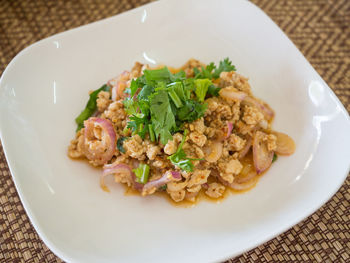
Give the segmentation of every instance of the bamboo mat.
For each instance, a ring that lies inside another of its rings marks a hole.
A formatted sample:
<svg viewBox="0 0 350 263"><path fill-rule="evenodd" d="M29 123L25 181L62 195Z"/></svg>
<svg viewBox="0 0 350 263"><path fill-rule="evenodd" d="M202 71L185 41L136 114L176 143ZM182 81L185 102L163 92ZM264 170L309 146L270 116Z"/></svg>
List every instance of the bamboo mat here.
<svg viewBox="0 0 350 263"><path fill-rule="evenodd" d="M349 112L350 110L350 0L252 0L275 21L296 45L338 96ZM115 0L47 1L43 0L33 1L12 1L0 0L0 75L15 55L24 48L42 38L125 11L148 2L147 0ZM350 262L350 176L333 198L314 214L285 233L262 245L228 262ZM13 182L0 143L0 262L62 262L42 242L31 225L20 201Z"/></svg>

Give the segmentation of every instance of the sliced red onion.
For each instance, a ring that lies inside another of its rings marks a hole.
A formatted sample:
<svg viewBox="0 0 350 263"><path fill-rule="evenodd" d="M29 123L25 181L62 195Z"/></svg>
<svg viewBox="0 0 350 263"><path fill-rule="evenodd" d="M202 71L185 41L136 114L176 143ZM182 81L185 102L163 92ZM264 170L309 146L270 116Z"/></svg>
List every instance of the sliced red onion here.
<svg viewBox="0 0 350 263"><path fill-rule="evenodd" d="M106 119L99 118L95 117L90 117L88 120L84 121L85 132L84 133L84 141L83 150L86 157L97 165L101 165L105 163L111 159L115 151L116 145L116 134L112 122ZM100 142L102 145L94 149L92 144L96 142L96 138L94 134L94 130L98 125L102 130L102 138Z"/></svg>
<svg viewBox="0 0 350 263"><path fill-rule="evenodd" d="M243 92L234 90L231 88L222 88L219 93L221 97L222 97L229 100L233 100L240 101L244 100L247 96L247 94Z"/></svg>
<svg viewBox="0 0 350 263"><path fill-rule="evenodd" d="M257 131L255 134L253 144L253 159L255 168L257 173L259 174L263 172L269 168L271 164L273 159L274 151L269 151L267 147L267 143L263 141L264 136L266 136L265 132Z"/></svg>
<svg viewBox="0 0 350 263"><path fill-rule="evenodd" d="M126 81L118 81L116 85L112 87L112 100L115 101L120 99L126 97L126 94L124 92L127 85Z"/></svg>
<svg viewBox="0 0 350 263"><path fill-rule="evenodd" d="M247 182L258 176L256 172L257 171L251 171L245 176L239 176L235 177L234 181L233 182L240 184L246 183Z"/></svg>
<svg viewBox="0 0 350 263"><path fill-rule="evenodd" d="M127 174L132 175L133 173L131 169L128 165L120 163L118 164L108 164L104 165L103 169L103 173L101 174L100 181L100 185L102 189L109 192L109 190L107 186L105 185L104 178L109 175L114 174Z"/></svg>
<svg viewBox="0 0 350 263"><path fill-rule="evenodd" d="M244 102L248 104L256 107L259 109L260 109L264 116L267 120L271 120L274 116L274 111L265 103L259 102L258 100L254 99L251 97L247 96L246 98L245 96Z"/></svg>
<svg viewBox="0 0 350 263"><path fill-rule="evenodd" d="M227 129L228 127L227 133L225 139L228 139L230 136L232 132L233 128L233 123L229 122L227 122Z"/></svg>
<svg viewBox="0 0 350 263"><path fill-rule="evenodd" d="M177 181L181 180L181 173L177 171L166 171L161 178L151 181L145 184L142 190L142 195L145 195L154 193L154 191L166 184L173 181Z"/></svg>
<svg viewBox="0 0 350 263"><path fill-rule="evenodd" d="M204 189L208 189L209 188L209 184L208 183L204 183L203 185L202 183L202 186Z"/></svg>
<svg viewBox="0 0 350 263"><path fill-rule="evenodd" d="M222 155L223 147L222 142L216 141L215 142L211 142L213 143L209 146L211 147L206 147L205 146L204 151L206 154L205 158L208 162L212 163L215 163L221 156Z"/></svg>
<svg viewBox="0 0 350 263"><path fill-rule="evenodd" d="M113 89L111 90L112 96L112 100L114 101L118 99L124 98L126 95L124 92L125 89L128 85L128 83L127 83L130 78L130 72L126 71L124 71L117 77L110 80L109 80L107 84Z"/></svg>
<svg viewBox="0 0 350 263"><path fill-rule="evenodd" d="M233 190L242 191L247 190L251 188L256 185L257 181L258 181L258 177L255 177L255 179L253 179L247 182L243 183L238 183L234 182L230 184L229 183L229 187L233 189Z"/></svg>
<svg viewBox="0 0 350 263"><path fill-rule="evenodd" d="M218 176L219 181L226 186L227 186L234 190L240 191L247 190L251 188L256 184L258 180L258 176L256 176L252 178L248 181L240 183L234 181L231 183L229 183L226 181L220 176Z"/></svg>
<svg viewBox="0 0 350 263"><path fill-rule="evenodd" d="M294 153L296 147L294 141L291 137L286 134L279 132L275 132L275 131L271 133L277 137L277 141L276 143L277 147L275 151L277 154L282 155L290 155Z"/></svg>
<svg viewBox="0 0 350 263"><path fill-rule="evenodd" d="M252 139L250 136L246 141L246 143L243 149L239 152L239 156L238 159L241 159L246 156L246 155L249 151L251 147L252 143Z"/></svg>

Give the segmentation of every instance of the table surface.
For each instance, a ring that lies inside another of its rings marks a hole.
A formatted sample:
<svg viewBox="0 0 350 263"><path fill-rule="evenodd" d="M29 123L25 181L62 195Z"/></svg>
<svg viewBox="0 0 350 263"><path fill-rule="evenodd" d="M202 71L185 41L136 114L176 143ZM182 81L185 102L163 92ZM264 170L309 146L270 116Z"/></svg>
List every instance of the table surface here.
<svg viewBox="0 0 350 263"><path fill-rule="evenodd" d="M266 12L284 31L333 90L349 112L350 104L350 0L253 0L253 2ZM43 0L31 1L27 0L21 1L0 0L0 75L15 55L27 46L39 40L49 36L78 26L109 17L149 2L145 0L123 0L47 1ZM350 262L350 176L333 198L312 215L288 231L266 243L227 262L283 262L287 261L306 262ZM17 193L0 143L0 262L62 262L45 245L38 236L30 222L24 210Z"/></svg>

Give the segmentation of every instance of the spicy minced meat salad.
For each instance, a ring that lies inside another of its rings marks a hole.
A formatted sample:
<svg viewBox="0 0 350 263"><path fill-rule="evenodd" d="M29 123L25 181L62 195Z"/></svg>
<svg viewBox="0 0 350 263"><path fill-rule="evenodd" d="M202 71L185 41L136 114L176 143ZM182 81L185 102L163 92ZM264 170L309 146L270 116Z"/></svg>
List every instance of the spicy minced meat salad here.
<svg viewBox="0 0 350 263"><path fill-rule="evenodd" d="M206 65L196 60L192 59L179 69L163 67L152 69L137 62L130 72L126 71L91 93L86 107L76 119L77 127L75 139L71 141L68 151L69 158L86 158L92 166L103 166L100 182L102 189L109 191L103 180L106 176L113 175L116 182L120 182L140 192L142 196L150 195L159 192L167 193L176 203L185 200L194 202L199 193L203 193L212 198L221 198L227 189L246 190L255 185L260 175L269 168L279 155L291 155L295 149L294 141L287 135L271 129L271 123L275 112L264 102L253 96L248 79L238 74L228 58L220 62L218 66L213 63Z"/></svg>

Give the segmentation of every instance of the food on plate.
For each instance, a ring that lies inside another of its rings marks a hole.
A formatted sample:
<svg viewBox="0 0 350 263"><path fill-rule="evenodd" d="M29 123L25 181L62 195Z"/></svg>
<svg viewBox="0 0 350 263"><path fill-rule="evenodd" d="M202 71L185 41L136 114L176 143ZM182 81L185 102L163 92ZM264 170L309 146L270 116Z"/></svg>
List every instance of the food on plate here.
<svg viewBox="0 0 350 263"><path fill-rule="evenodd" d="M124 71L117 77L110 80L100 88L90 93L86 107L76 119L77 127L75 139L71 141L68 151L68 156L74 159L81 158L87 159L91 165L102 167L100 182L102 189L109 191L104 180L106 176L113 176L115 181L126 185L144 196L156 193L165 193L175 202L187 201L194 202L201 194L215 199L223 197L228 188L238 191L248 190L256 184L261 174L268 170L278 155L291 155L295 150L294 139L283 133L275 131L270 127L275 113L268 104L253 96L248 79L237 73L231 62L227 57L217 66L213 63L206 65L192 58L180 70L163 66L153 69L146 65L136 62L131 71Z"/></svg>

